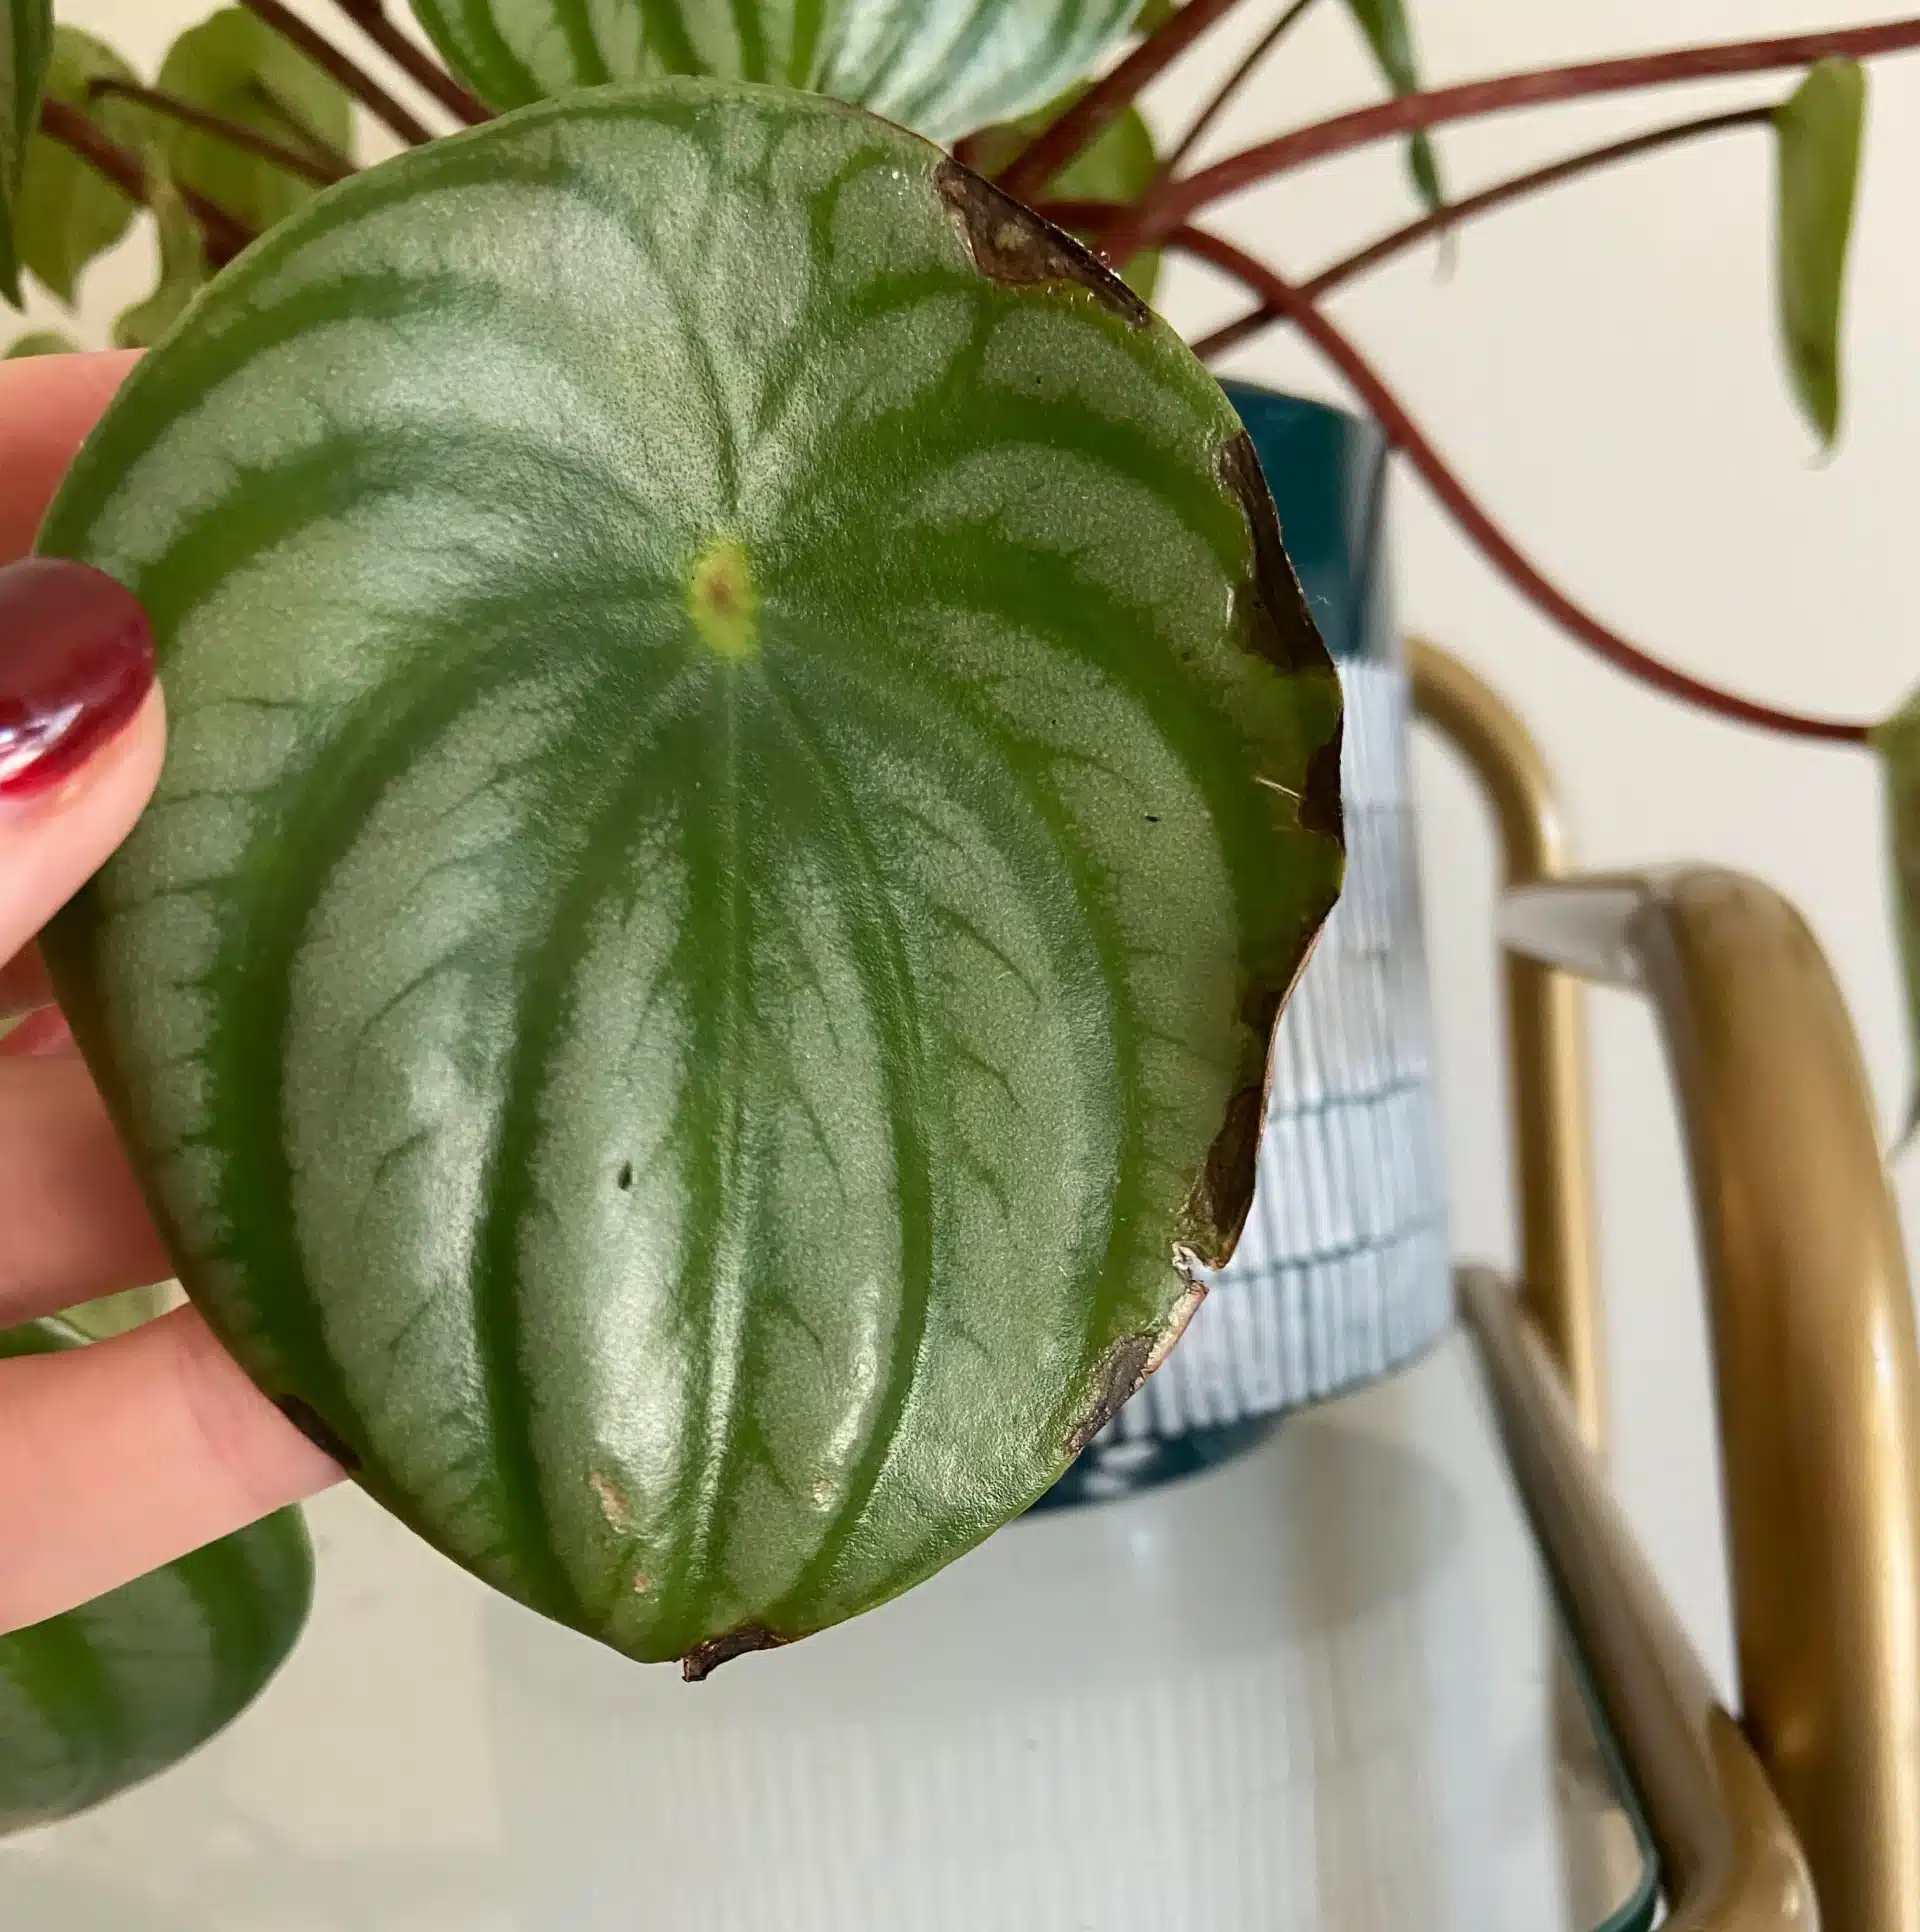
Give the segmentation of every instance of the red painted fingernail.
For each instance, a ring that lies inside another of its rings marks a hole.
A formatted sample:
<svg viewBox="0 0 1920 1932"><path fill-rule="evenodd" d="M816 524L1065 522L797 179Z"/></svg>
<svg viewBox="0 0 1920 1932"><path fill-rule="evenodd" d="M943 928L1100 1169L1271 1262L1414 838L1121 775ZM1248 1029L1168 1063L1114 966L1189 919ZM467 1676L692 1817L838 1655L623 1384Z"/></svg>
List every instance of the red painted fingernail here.
<svg viewBox="0 0 1920 1932"><path fill-rule="evenodd" d="M28 558L0 568L0 804L37 798L74 773L133 718L154 681L153 639L145 614L131 593L100 570L66 559Z"/></svg>

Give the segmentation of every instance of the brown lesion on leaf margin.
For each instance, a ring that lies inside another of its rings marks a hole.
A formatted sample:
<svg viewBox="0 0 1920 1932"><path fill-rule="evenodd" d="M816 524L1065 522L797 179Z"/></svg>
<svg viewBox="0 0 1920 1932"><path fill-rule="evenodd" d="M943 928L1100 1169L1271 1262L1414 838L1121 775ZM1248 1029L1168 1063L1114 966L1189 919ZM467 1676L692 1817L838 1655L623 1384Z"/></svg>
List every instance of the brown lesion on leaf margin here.
<svg viewBox="0 0 1920 1932"><path fill-rule="evenodd" d="M1069 282L1084 289L1134 328L1145 327L1153 312L1126 284L1078 242L960 162L947 157L934 170L934 187L953 215L975 265L983 276L1010 287Z"/></svg>
<svg viewBox="0 0 1920 1932"><path fill-rule="evenodd" d="M1267 1109L1273 1033L1279 1014L1311 955L1328 904L1303 935L1290 980L1252 975L1242 997L1240 1019L1259 1046L1259 1079L1248 1079L1232 1093L1182 1215L1181 1242L1198 1264L1218 1268L1231 1258L1249 1214L1254 1191L1257 1151ZM1337 672L1312 617L1282 540L1277 512L1250 437L1242 429L1222 442L1215 459L1218 481L1242 506L1253 552L1250 572L1235 590L1236 616L1245 646L1289 677L1323 678L1337 690ZM1340 781L1342 723L1338 716L1330 735L1308 757L1300 792L1293 799L1295 820L1302 833L1343 841Z"/></svg>
<svg viewBox="0 0 1920 1932"><path fill-rule="evenodd" d="M1190 1282L1157 1332L1124 1336L1106 1352L1094 1374L1094 1401L1063 1444L1068 1459L1077 1458L1171 1352L1207 1291L1204 1283Z"/></svg>
<svg viewBox="0 0 1920 1932"><path fill-rule="evenodd" d="M958 161L945 159L933 176L980 273L1008 286L1077 284L1134 327L1146 327L1153 312L1131 289L1079 243ZM1337 675L1282 542L1278 516L1251 439L1243 429L1222 442L1214 461L1218 482L1242 506L1253 550L1250 572L1235 591L1235 617L1246 647L1289 676L1322 677L1337 686ZM1214 1268L1230 1258L1251 1208L1257 1148L1266 1112L1273 1027L1318 932L1307 932L1293 980L1284 985L1256 980L1247 990L1241 1017L1261 1046L1261 1079L1236 1089L1181 1218L1181 1245L1186 1261ZM1171 1349L1206 1290L1194 1282L1159 1335L1125 1336L1108 1352L1097 1375L1095 1402L1067 1439L1068 1455L1077 1456ZM1343 832L1340 785L1341 727L1338 722L1326 741L1310 754L1294 813L1301 831L1341 841Z"/></svg>
<svg viewBox="0 0 1920 1932"><path fill-rule="evenodd" d="M717 1668L739 1656L783 1646L792 1640L759 1623L747 1623L697 1644L680 1658L683 1681L690 1683L702 1682Z"/></svg>
<svg viewBox="0 0 1920 1932"><path fill-rule="evenodd" d="M1277 513L1250 437L1243 429L1221 445L1215 460L1220 483L1240 502L1254 551L1252 574L1236 589L1237 614L1247 646L1286 673L1319 676L1338 681L1334 665L1310 613L1296 573L1284 549ZM1343 832L1340 792L1341 730L1339 726L1310 759L1297 809L1301 829L1339 839Z"/></svg>

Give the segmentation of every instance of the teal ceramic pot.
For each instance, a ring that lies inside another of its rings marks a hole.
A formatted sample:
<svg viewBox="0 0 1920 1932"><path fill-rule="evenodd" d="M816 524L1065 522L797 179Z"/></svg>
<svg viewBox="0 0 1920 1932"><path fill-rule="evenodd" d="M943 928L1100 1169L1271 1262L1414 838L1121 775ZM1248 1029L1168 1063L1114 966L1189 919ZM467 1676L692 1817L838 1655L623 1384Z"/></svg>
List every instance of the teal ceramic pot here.
<svg viewBox="0 0 1920 1932"><path fill-rule="evenodd" d="M1249 430L1275 499L1286 544L1318 625L1340 670L1346 703L1343 775L1348 863L1344 893L1278 1029L1254 1205L1235 1260L1210 1278L1210 1293L1167 1362L1094 1443L1041 1507L1113 1496L1217 1463L1260 1440L1284 1413L1385 1375L1423 1352L1452 1318L1451 1283L1407 757L1408 686L1391 604L1385 548L1386 446L1374 424L1322 405L1231 383L1225 387Z"/></svg>

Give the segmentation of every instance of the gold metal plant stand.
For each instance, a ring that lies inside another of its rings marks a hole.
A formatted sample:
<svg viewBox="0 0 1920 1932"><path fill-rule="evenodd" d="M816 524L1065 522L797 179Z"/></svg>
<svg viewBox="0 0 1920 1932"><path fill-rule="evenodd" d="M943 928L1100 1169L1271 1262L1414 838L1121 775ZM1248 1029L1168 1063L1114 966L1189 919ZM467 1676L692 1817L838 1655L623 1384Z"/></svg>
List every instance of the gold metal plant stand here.
<svg viewBox="0 0 1920 1932"><path fill-rule="evenodd" d="M1499 824L1508 888L1502 919L1524 1277L1517 1292L1483 1270L1462 1275L1464 1315L1481 1351L1515 1473L1661 1854L1674 1932L1920 1932L1920 1367L1904 1253L1855 1038L1832 975L1804 922L1776 892L1749 877L1710 868L1571 879L1552 786L1536 747L1500 699L1453 658L1418 641L1409 648L1416 705L1475 771ZM1715 1370L1741 1710L1726 1712L1611 1500L1602 1468L1605 1400L1577 978L1634 988L1648 996L1665 1043L1689 1151Z"/></svg>

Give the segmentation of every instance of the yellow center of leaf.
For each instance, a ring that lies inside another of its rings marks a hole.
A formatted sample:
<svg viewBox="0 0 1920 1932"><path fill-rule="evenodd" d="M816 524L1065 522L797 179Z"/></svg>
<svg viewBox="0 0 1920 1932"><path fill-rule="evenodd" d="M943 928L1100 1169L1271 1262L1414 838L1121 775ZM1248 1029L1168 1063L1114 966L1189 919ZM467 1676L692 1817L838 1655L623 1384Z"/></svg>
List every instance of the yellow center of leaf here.
<svg viewBox="0 0 1920 1932"><path fill-rule="evenodd" d="M733 661L752 657L758 649L760 600L744 545L735 538L717 538L696 558L688 577L687 610L697 633L718 654Z"/></svg>

